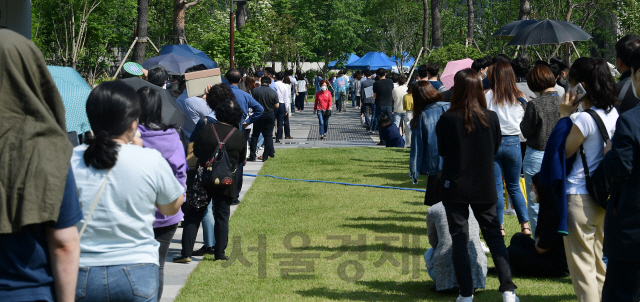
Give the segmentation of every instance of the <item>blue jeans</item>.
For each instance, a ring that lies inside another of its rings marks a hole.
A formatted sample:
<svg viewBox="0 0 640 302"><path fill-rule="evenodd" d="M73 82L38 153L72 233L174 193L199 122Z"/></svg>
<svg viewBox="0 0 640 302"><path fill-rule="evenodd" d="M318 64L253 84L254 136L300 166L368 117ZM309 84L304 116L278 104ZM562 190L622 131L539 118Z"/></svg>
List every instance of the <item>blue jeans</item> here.
<svg viewBox="0 0 640 302"><path fill-rule="evenodd" d="M205 211L204 216L202 221L203 235L204 246L209 247L215 247L215 242L214 231L215 223L213 215L213 209L212 211L213 202L210 202Z"/></svg>
<svg viewBox="0 0 640 302"><path fill-rule="evenodd" d="M351 92L350 96L351 98L352 106L353 107L351 108L356 107L356 97L354 92Z"/></svg>
<svg viewBox="0 0 640 302"><path fill-rule="evenodd" d="M131 301L138 302L157 301L158 287L158 276L159 270L157 265L148 263L143 264L131 264L107 266L83 267L79 268L78 280L76 288L76 301Z"/></svg>
<svg viewBox="0 0 640 302"><path fill-rule="evenodd" d="M378 109L376 105L375 104L371 104L372 110L372 115L370 123L370 131L374 132L376 129L378 120L377 117L377 111Z"/></svg>
<svg viewBox="0 0 640 302"><path fill-rule="evenodd" d="M393 116L394 120L394 123L398 129L401 129L401 124L405 119L405 113L400 113L394 112Z"/></svg>
<svg viewBox="0 0 640 302"><path fill-rule="evenodd" d="M328 132L328 124L329 116L323 116L320 110L317 112L319 123L319 133L321 136L326 133Z"/></svg>
<svg viewBox="0 0 640 302"><path fill-rule="evenodd" d="M497 153L494 157L494 174L498 198L497 205L497 213L500 224L503 224L503 214L505 206L503 192L503 175L507 191L517 215L519 222L522 223L529 221L527 213L526 202L519 185L520 175L522 167L522 156L520 144L520 140L518 136L503 136L501 145Z"/></svg>
<svg viewBox="0 0 640 302"><path fill-rule="evenodd" d="M531 231L535 236L535 231L537 226L539 207L539 203L533 203L530 196L531 188L531 179L533 175L537 174L540 170L541 165L544 155L544 151L535 150L527 146L526 153L523 164L524 175L527 199L527 203L529 222Z"/></svg>
<svg viewBox="0 0 640 302"><path fill-rule="evenodd" d="M381 115L387 115L390 119L393 117L392 112L392 107L390 106L377 106L376 116L377 122L378 124ZM381 133L380 135L380 141L384 143L384 141L382 138Z"/></svg>

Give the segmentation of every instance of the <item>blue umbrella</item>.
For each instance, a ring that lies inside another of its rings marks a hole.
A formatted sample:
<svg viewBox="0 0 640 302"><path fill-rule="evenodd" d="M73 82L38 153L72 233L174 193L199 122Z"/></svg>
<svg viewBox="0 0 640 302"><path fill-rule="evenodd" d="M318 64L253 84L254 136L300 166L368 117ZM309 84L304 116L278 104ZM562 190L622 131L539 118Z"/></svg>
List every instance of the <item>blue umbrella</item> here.
<svg viewBox="0 0 640 302"><path fill-rule="evenodd" d="M91 130L86 111L86 102L88 97L92 90L91 88L77 71L70 67L47 66L51 75L62 98L65 109L65 113L66 127L68 132L76 131L80 135Z"/></svg>
<svg viewBox="0 0 640 302"><path fill-rule="evenodd" d="M160 65L164 66L167 70L169 74L177 75L181 75L185 73L185 70L192 66L200 64L195 58L185 57L174 54L166 54L150 58L143 63L142 66L147 69L151 68L151 67L156 65Z"/></svg>
<svg viewBox="0 0 640 302"><path fill-rule="evenodd" d="M356 61L346 65L346 69L367 70L375 70L379 68L390 69L394 66L396 66L396 63L388 58L384 53L378 52L369 52L362 57Z"/></svg>
<svg viewBox="0 0 640 302"><path fill-rule="evenodd" d="M339 68L354 62L360 58L356 55L352 53L353 54L347 55L349 54L344 54L341 59L343 59L347 57L348 55L348 60L347 58L346 63L344 62L339 64L339 60L336 60L329 63L328 68L329 69L335 69L337 64Z"/></svg>
<svg viewBox="0 0 640 302"><path fill-rule="evenodd" d="M185 44L181 45L166 45L162 47L161 46L160 55L170 54L172 53L180 56L193 58L197 60L199 64L203 64L210 69L219 67L219 66L202 51L192 47L192 46Z"/></svg>

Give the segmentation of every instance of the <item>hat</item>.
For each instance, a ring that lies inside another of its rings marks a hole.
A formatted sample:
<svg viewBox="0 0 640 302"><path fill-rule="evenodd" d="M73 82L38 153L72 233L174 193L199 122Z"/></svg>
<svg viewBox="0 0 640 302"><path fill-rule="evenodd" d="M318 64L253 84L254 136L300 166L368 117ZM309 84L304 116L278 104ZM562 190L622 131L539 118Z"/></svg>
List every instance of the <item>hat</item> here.
<svg viewBox="0 0 640 302"><path fill-rule="evenodd" d="M258 78L259 77L263 76L264 72L260 71L258 72L257 73Z"/></svg>
<svg viewBox="0 0 640 302"><path fill-rule="evenodd" d="M128 62L123 65L124 70L129 73L138 76L143 75L143 68L140 64L133 62Z"/></svg>

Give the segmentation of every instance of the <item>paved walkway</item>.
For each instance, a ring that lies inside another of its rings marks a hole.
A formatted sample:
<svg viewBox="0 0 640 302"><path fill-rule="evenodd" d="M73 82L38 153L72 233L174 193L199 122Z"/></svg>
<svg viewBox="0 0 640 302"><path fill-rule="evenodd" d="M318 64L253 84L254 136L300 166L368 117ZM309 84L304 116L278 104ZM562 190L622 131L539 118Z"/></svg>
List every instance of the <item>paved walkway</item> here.
<svg viewBox="0 0 640 302"><path fill-rule="evenodd" d="M348 107L346 113L333 113L329 120L329 131L327 139L319 141L318 128L318 119L313 113L313 103L310 102L302 113L294 112L290 119L291 136L295 139L283 139L280 144L275 144L275 149L298 148L322 148L345 147L375 147L379 139L377 135L369 135L361 125L359 109ZM172 259L180 255L181 245L182 228L178 228L171 243L165 266L164 288L161 302L169 302L174 301L180 290L184 285L188 276L202 259L202 257L192 257L193 262L186 264L172 263ZM262 166L262 161L248 162L244 169L244 174L258 174ZM240 196L241 201L245 194L250 188L255 178L244 176L243 187ZM198 249L203 245L202 228L200 228L194 249ZM231 216L235 211L239 205L231 207Z"/></svg>

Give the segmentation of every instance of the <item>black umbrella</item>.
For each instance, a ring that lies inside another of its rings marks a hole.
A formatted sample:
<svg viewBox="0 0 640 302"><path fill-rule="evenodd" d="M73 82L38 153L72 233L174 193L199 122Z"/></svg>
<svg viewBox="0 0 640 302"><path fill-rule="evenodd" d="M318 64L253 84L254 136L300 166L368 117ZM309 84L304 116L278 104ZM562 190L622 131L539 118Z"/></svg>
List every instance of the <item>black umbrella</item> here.
<svg viewBox="0 0 640 302"><path fill-rule="evenodd" d="M177 126L175 127L182 128L186 118L182 111L169 91L144 80L140 78L135 77L131 78L122 79L123 82L137 90L143 87L149 87L159 92L162 100L162 122L168 125L173 124Z"/></svg>
<svg viewBox="0 0 640 302"><path fill-rule="evenodd" d="M492 35L500 39L508 40L514 37L520 31L528 26L540 22L536 20L518 20L509 23L499 29Z"/></svg>
<svg viewBox="0 0 640 302"><path fill-rule="evenodd" d="M576 41L585 41L593 37L577 25L569 22L556 20L546 20L528 26L517 33L507 45L508 46L513 46L520 45L527 46L532 45L555 44L559 44Z"/></svg>

